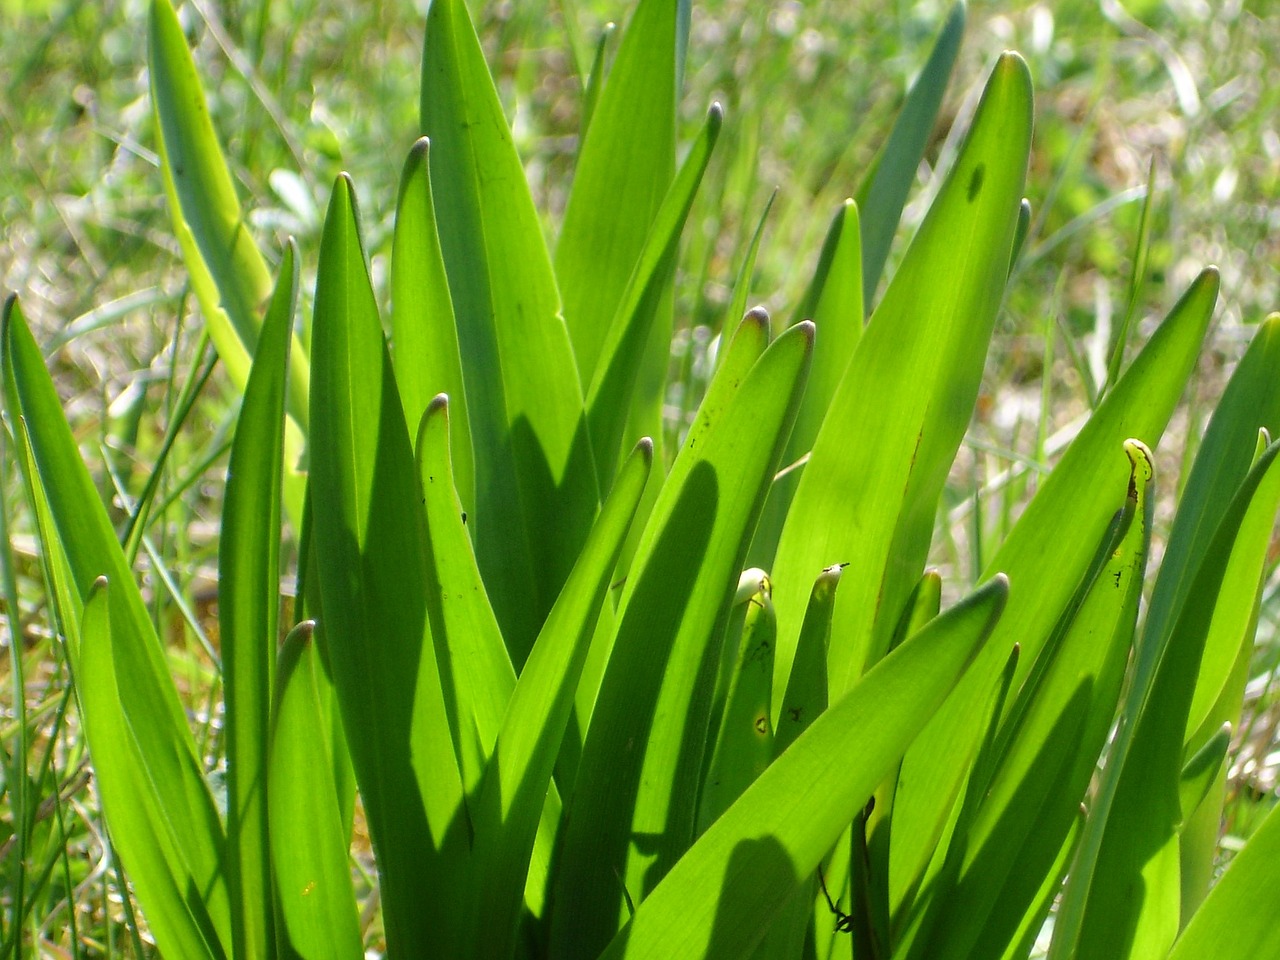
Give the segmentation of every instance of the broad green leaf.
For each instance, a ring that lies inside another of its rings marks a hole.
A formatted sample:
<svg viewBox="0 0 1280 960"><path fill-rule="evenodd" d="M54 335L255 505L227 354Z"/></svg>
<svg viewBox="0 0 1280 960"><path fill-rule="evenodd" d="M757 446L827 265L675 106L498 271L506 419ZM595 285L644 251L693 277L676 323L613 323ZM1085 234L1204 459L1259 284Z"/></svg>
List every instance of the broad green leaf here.
<svg viewBox="0 0 1280 960"><path fill-rule="evenodd" d="M52 525L45 536L58 542L48 550L66 562L71 608L59 613L62 623L81 621L80 605L103 574L115 585L104 602L109 608L111 643L110 671L101 658L73 665L80 697L111 697L122 716L108 721L110 731L127 724L132 746L109 752L117 736L112 731L99 738L109 753L95 760L99 778L147 779L146 831L130 832L116 843L128 870L148 872L163 855L170 875L140 881L161 892L167 883L177 883L187 898L194 889L201 894L189 907L215 954L230 948L230 913L223 857L225 839L186 718L166 666L162 646L101 501L81 458L54 386L16 300L8 300L0 327L7 409L22 421L29 450L23 459L28 487L35 491ZM154 848L162 831L173 845L161 855Z"/></svg>
<svg viewBox="0 0 1280 960"><path fill-rule="evenodd" d="M272 287L271 277L260 250L251 235L215 131L190 51L170 0L151 0L148 40L148 68L163 180L177 239L210 336L234 384L244 389ZM304 480L297 467L303 453L307 429L308 372L305 352L296 338L291 352L287 407L292 422L286 426L286 504L294 523L300 525Z"/></svg>
<svg viewBox="0 0 1280 960"><path fill-rule="evenodd" d="M215 920L204 897L216 875L193 876L189 857L198 851L187 846L183 835L173 833L174 820L164 812L165 799L157 795L157 784L121 698L130 688L119 686L116 668L116 646L106 578L99 578L84 600L78 689L90 753L94 761L97 784L113 841L127 868L157 945L170 955L209 959L228 957L229 914Z"/></svg>
<svg viewBox="0 0 1280 960"><path fill-rule="evenodd" d="M268 822L268 765L273 674L279 627L280 546L286 375L298 279L295 245L289 244L257 347L231 449L219 547L219 628L223 661L228 799L227 822L227 859L233 915L233 954L248 959L275 955L274 913Z"/></svg>
<svg viewBox="0 0 1280 960"><path fill-rule="evenodd" d="M761 937L792 890L813 873L822 858L952 688L1000 614L1008 587L1004 578L998 576L882 660L818 719L683 856L601 956L609 960L673 957L736 958L744 956Z"/></svg>
<svg viewBox="0 0 1280 960"><path fill-rule="evenodd" d="M1256 552L1251 572L1233 571L1233 580L1225 579L1234 550L1250 548L1238 535L1258 522L1244 523L1255 499L1269 527L1280 491L1280 469L1269 469L1280 447L1271 446L1251 471L1260 426L1273 433L1280 425L1280 393L1273 374L1280 360L1280 319L1264 322L1237 368L1208 427L1183 494L1151 602L1119 731L1112 748L1100 800L1091 815L1065 897L1053 948L1055 957L1139 956L1150 950L1168 950L1179 928L1180 890L1176 827L1181 818L1177 789L1190 710L1212 620L1219 602L1253 607L1262 559ZM1118 902L1137 890L1126 910L1120 915Z"/></svg>
<svg viewBox="0 0 1280 960"><path fill-rule="evenodd" d="M976 399L991 332L1003 292L1030 144L1032 87L1024 61L1010 53L998 60L957 160L852 357L817 436L782 533L773 570L779 626L778 674L789 672L809 587L818 571L835 563L849 563L836 604L830 655L832 694L841 692L884 653L890 635L923 568L941 492Z"/></svg>
<svg viewBox="0 0 1280 960"><path fill-rule="evenodd" d="M517 679L479 571L464 519L466 515L457 492L451 458L453 418L447 396L437 395L421 414L416 447L417 470L426 521L426 603L443 688L465 791L470 794L477 788L505 715Z"/></svg>
<svg viewBox="0 0 1280 960"><path fill-rule="evenodd" d="M1169 960L1198 960L1209 957L1219 960L1248 960L1276 956L1280 951L1280 924L1276 923L1276 891L1280 884L1280 813L1274 808L1230 866L1186 927L1169 956Z"/></svg>
<svg viewBox="0 0 1280 960"><path fill-rule="evenodd" d="M520 893L534 847L537 816L548 790L561 739L573 708L575 692L610 581L652 467L652 444L643 440L623 465L576 565L534 646L517 684L474 811L475 839L472 864L479 885L475 916L478 948L467 956L502 958L511 956L519 919ZM536 872L545 880L550 865L544 865Z"/></svg>
<svg viewBox="0 0 1280 960"><path fill-rule="evenodd" d="M1018 693L996 740L992 773L974 773L945 868L931 886L923 932L916 935L907 957L945 958L1001 955L1017 938L1027 911L1040 909L1042 882L1062 856L1063 843L1071 832L1112 723L1131 646L1149 544L1152 501L1147 492L1153 473L1150 453L1139 442L1125 445L1132 469L1124 505L1100 545L1096 562L1043 652L1036 670ZM1108 500L1109 490L1093 494Z"/></svg>
<svg viewBox="0 0 1280 960"><path fill-rule="evenodd" d="M965 17L965 3L957 1L950 10L927 61L907 96L893 129L858 191L857 204L861 211L863 302L870 309L909 192L930 139L963 36Z"/></svg>
<svg viewBox="0 0 1280 960"><path fill-rule="evenodd" d="M677 22L681 5L673 0L640 0L623 35L611 68L599 90L579 156L554 259L580 379L584 386L599 377L598 362L675 171L676 71ZM650 311L658 309L656 290ZM647 339L641 334L639 353Z"/></svg>
<svg viewBox="0 0 1280 960"><path fill-rule="evenodd" d="M351 960L362 955L362 939L348 856L347 833L332 772L331 747L326 741L328 711L322 694L323 670L310 621L292 630L281 652L275 701L270 762L270 843L274 866L276 893L290 949L306 960Z"/></svg>
<svg viewBox="0 0 1280 960"><path fill-rule="evenodd" d="M311 485L318 578L327 647L347 739L378 864L388 951L397 956L452 955L455 934L445 892L462 852L462 790L426 608L425 530L411 445L357 231L352 185L342 176L335 185L324 229L317 275L312 362L312 440Z"/></svg>
<svg viewBox="0 0 1280 960"><path fill-rule="evenodd" d="M663 295L675 273L678 240L719 135L723 114L718 104L713 104L700 134L657 213L600 349L585 401L600 485L610 482L613 466L624 441L623 433L632 404L632 398Z"/></svg>
<svg viewBox="0 0 1280 960"><path fill-rule="evenodd" d="M178 238L211 336L235 383L247 383L251 357L259 336L263 307L272 292L270 273L244 217L229 170L210 117L205 97L183 32L170 0L152 0L149 27L149 73L165 185Z"/></svg>
<svg viewBox="0 0 1280 960"><path fill-rule="evenodd" d="M454 412L451 445L454 480L464 510L474 513L475 493L473 454L457 332L436 222L434 203L428 169L429 141L423 137L414 145L405 164L400 185L391 258L391 303L390 324L396 380L404 403L406 424L418 425L431 399L441 392L447 394Z"/></svg>
<svg viewBox="0 0 1280 960"><path fill-rule="evenodd" d="M691 843L695 826L696 802L719 653L710 647L711 637L721 637L746 547L797 405L811 351L813 326L799 323L777 339L759 359L705 432L691 433L660 494L640 542L621 600L618 632L586 738L562 846L550 954L568 958L593 956L608 943L620 923L625 891L633 900L642 899Z"/></svg>
<svg viewBox="0 0 1280 960"><path fill-rule="evenodd" d="M983 710L996 679L1005 668L1009 646L1016 642L1022 647L1013 687L1020 687L1088 570L1099 543L1114 514L1114 503L1104 497L1080 497L1080 489L1121 489L1127 475L1125 461L1115 454L1127 438L1138 439L1154 449L1195 366L1219 287L1216 270L1204 271L1185 293L1116 386L1102 402L1039 489L987 567L1006 571L1020 586L1011 599L1008 614L958 690L912 746L904 762L904 785L895 796L892 861L889 878L892 909L898 913L932 857L979 743L986 731Z"/></svg>
<svg viewBox="0 0 1280 960"><path fill-rule="evenodd" d="M447 397L439 394L428 406L419 425L417 448L418 474L426 518L427 609L465 792L473 797L480 786L509 706L517 679L479 572L454 480L450 455L452 422ZM531 907L541 908L562 802L554 784L544 788L543 816L545 829L539 833L533 867L526 861Z"/></svg>
<svg viewBox="0 0 1280 960"><path fill-rule="evenodd" d="M475 462L476 504L472 522L478 560L514 664L519 668L572 566L598 509L599 501L579 378L539 220L473 25L462 0L433 0L428 11L422 74L422 132L431 138L430 169L437 224L457 323Z"/></svg>
<svg viewBox="0 0 1280 960"><path fill-rule="evenodd" d="M1153 677L1142 687L1143 675L1137 672L1112 749L1099 800L1091 816L1065 904L1064 943L1073 957L1144 957L1170 948L1181 924L1178 830L1182 817L1180 794L1185 727L1208 630L1218 604L1227 601L1235 585L1225 579L1244 519L1257 508L1273 519L1280 499L1280 445L1273 445L1246 478L1222 518ZM1259 577L1259 562L1247 579L1251 602ZM1139 646L1139 665L1146 650ZM1146 633L1143 646L1154 639Z"/></svg>

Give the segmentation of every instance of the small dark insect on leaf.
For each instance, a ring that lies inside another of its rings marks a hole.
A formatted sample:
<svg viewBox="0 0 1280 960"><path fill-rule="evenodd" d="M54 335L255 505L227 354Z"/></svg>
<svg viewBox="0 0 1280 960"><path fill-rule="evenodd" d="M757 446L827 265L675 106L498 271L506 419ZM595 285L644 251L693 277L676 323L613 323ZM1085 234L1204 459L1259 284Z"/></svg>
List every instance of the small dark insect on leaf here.
<svg viewBox="0 0 1280 960"><path fill-rule="evenodd" d="M467 522L467 515L464 510L461 514L461 519L464 526Z"/></svg>
<svg viewBox="0 0 1280 960"><path fill-rule="evenodd" d="M833 900L825 883L825 878L820 864L817 869L821 889L831 912L836 918L835 928L836 932L845 933L851 933L853 929L854 918L849 914L844 912Z"/></svg>

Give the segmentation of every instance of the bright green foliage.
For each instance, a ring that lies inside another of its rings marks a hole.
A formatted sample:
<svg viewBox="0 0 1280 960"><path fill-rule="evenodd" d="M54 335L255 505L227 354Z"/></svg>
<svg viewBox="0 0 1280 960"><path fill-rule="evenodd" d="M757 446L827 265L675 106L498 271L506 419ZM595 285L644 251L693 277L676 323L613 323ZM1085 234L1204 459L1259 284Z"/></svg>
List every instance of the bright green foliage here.
<svg viewBox="0 0 1280 960"><path fill-rule="evenodd" d="M727 118L715 103L677 166L676 122L691 10L678 0L640 0L618 42L603 36L588 76L576 170L553 256L466 2L433 0L426 15L420 133L402 170L386 291L370 263L350 177L334 182L318 254L308 336L293 332L304 259L288 244L274 289L228 170L170 0L152 0L151 79L163 181L205 326L240 396L218 548L223 739L195 739L130 559L147 541L143 509L120 538L85 466L41 353L14 298L6 302L0 338L7 423L39 541L50 608L65 645L108 830L158 950L176 958L356 958L380 936L390 958L582 958L1025 958L1052 915L1052 957L1157 960L1274 954L1280 832L1273 812L1215 886L1212 875L1231 739L1240 720L1280 484L1280 315L1262 323L1214 415L1189 475L1144 619L1140 615L1158 495L1152 455L1192 375L1219 291L1212 267L1196 279L1126 368L1127 319L1093 412L973 579L944 594L944 576L925 568L1002 306L1032 221L1024 193L1032 130L1031 76L1016 53L997 59L957 152L877 303L875 294L958 54L965 9L954 6L859 193L836 210L802 299L780 330L746 303L766 218L751 236L701 400L668 456L661 447L680 248ZM350 860L356 787L376 864L377 900L359 903ZM283 605L280 576L296 555L299 599ZM225 809L206 753L226 758Z"/></svg>

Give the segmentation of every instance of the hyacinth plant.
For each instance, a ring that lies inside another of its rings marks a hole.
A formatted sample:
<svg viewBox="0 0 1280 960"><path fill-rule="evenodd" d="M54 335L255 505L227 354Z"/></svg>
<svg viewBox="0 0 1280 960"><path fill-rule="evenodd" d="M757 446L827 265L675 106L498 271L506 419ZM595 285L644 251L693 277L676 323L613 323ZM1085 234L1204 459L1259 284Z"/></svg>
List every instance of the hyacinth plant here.
<svg viewBox="0 0 1280 960"><path fill-rule="evenodd" d="M639 0L611 61L596 57L571 195L552 253L463 0L433 0L427 15L419 139L404 165L384 304L371 283L351 179L335 182L320 244L311 317L298 318L300 253L290 244L271 271L244 218L171 0L151 2L150 75L165 193L207 330L242 401L227 476L218 568L226 782L199 752L133 569L151 502L140 498L123 535L111 524L16 298L5 303L2 342L6 421L38 530L50 604L67 652L107 829L159 953L170 958L363 957L367 938L349 860L357 808L371 837L387 957L1022 958L1050 927L1052 958L1259 957L1279 951L1280 820L1272 814L1220 878L1214 870L1231 728L1239 719L1280 480L1272 436L1280 425L1280 316L1261 325L1214 413L1184 488L1158 573L1148 569L1155 448L1193 371L1217 298L1217 272L1205 269L1111 384L964 598L942 610L940 575L926 568L942 494L973 409L994 325L1029 222L1023 192L1033 125L1030 76L1016 53L998 58L957 154L887 286L880 275L961 42L963 7L953 9L857 197L836 211L802 305L784 326L745 306L753 252L745 263L705 397L679 442L663 444L662 420L678 241L724 121L717 104L677 166L675 120L689 10L674 0ZM281 608L282 541L297 546L297 601Z"/></svg>

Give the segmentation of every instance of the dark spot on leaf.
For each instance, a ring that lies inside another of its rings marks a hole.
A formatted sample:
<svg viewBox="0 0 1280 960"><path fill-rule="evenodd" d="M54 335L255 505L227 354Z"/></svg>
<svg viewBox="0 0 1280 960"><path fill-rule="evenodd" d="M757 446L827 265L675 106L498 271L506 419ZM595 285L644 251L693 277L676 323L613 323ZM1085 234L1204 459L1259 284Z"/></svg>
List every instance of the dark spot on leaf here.
<svg viewBox="0 0 1280 960"><path fill-rule="evenodd" d="M461 519L464 526L467 522L467 515L464 510L461 514Z"/></svg>
<svg viewBox="0 0 1280 960"><path fill-rule="evenodd" d="M756 718L754 725L757 732L763 735L763 734L767 733L768 726L767 717L761 716Z"/></svg>
<svg viewBox="0 0 1280 960"><path fill-rule="evenodd" d="M800 722L802 715L802 708L788 708L793 722Z"/></svg>
<svg viewBox="0 0 1280 960"><path fill-rule="evenodd" d="M968 188L967 200L971 203L974 201L980 192L983 184L985 173L985 164L980 163L975 168L971 176Z"/></svg>

